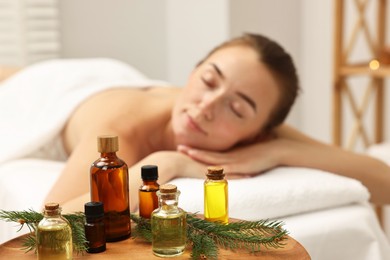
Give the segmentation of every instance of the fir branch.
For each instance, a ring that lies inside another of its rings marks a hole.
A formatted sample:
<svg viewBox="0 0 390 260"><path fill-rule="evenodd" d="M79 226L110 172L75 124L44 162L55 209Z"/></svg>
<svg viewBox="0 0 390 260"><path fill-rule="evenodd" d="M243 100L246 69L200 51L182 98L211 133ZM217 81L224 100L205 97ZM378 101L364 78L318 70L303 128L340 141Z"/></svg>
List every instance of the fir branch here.
<svg viewBox="0 0 390 260"><path fill-rule="evenodd" d="M83 253L88 249L86 236L85 235L84 222L85 224L85 217L84 213L80 212L76 212L78 213L70 214L64 214L63 217L67 219L70 224L72 231L72 241L74 250L78 253Z"/></svg>
<svg viewBox="0 0 390 260"><path fill-rule="evenodd" d="M25 211L8 211L0 210L0 220L3 220L7 222L15 222L20 224L20 228L16 231L18 232L25 226L27 226L30 232L22 241L22 249L28 252L33 250L36 251L37 244L36 237L36 231L38 223L43 219L43 214L35 211L31 209ZM85 236L84 225L85 217L83 213L79 212L80 213L68 214L64 214L63 217L69 221L72 231L72 238L73 246L74 250L78 253L84 253L87 249L87 241Z"/></svg>
<svg viewBox="0 0 390 260"><path fill-rule="evenodd" d="M284 245L283 241L288 233L287 231L282 228L283 223L279 221L259 220L261 221L241 221L224 224L211 222L198 218L193 214L187 214L187 234L188 244L193 247L191 255L193 259L198 259L204 256L211 259L216 259L218 256L218 246L231 250L235 250L241 248L245 249L252 253L260 250L262 246L269 249L269 247L278 248ZM152 237L150 221L142 218L135 214L131 214L131 219L137 224L136 229L136 236L145 238L148 237L147 241L152 241L148 239Z"/></svg>
<svg viewBox="0 0 390 260"><path fill-rule="evenodd" d="M131 213L131 219L137 224L134 231L133 229L131 235L134 238L140 237L147 241L148 242L152 243L152 235L151 228L151 224L149 219L145 219L136 214Z"/></svg>
<svg viewBox="0 0 390 260"><path fill-rule="evenodd" d="M210 237L218 245L226 249L233 250L233 251L240 248L246 249L253 253L260 250L263 245L266 248L270 247L277 248L281 247L284 245L282 241L285 239L288 232L282 228L283 223L279 221L270 221L266 220L254 221L241 221L224 224L214 222L210 222L200 219L193 215L187 213L187 221L189 237L204 236ZM205 255L211 258L207 251L202 251L200 248L200 253ZM194 243L192 247L196 246Z"/></svg>
<svg viewBox="0 0 390 260"><path fill-rule="evenodd" d="M211 222L198 218L193 214L187 214L187 245L192 247L191 258L196 259L205 257L211 259L218 259L218 248L222 247L233 251L237 249L243 248L251 252L259 251L261 247L270 248L278 248L284 245L283 241L288 233L283 227L283 223L279 221L259 220L261 221L242 221L225 224ZM37 243L35 235L35 231L38 223L43 218L43 214L31 210L25 211L8 211L0 210L0 220L4 220L8 222L18 222L21 226L18 231L26 225L29 229L30 233L23 241L23 249L26 251L36 250ZM68 220L71 225L73 238L73 247L77 253L84 253L87 249L87 242L85 236L84 225L85 217L83 213L79 212L72 214L64 214L63 216ZM131 233L133 238L140 237L151 243L152 236L150 220L142 218L137 215L132 213L131 218L136 224L135 230Z"/></svg>
<svg viewBox="0 0 390 260"><path fill-rule="evenodd" d="M32 250L36 251L36 238L35 234L36 228L38 224L43 217L43 215L31 209L23 211L8 211L0 210L0 219L1 219L7 222L14 222L18 223L21 227L16 231L19 232L26 225L30 232L22 241L22 249L26 252L32 251Z"/></svg>

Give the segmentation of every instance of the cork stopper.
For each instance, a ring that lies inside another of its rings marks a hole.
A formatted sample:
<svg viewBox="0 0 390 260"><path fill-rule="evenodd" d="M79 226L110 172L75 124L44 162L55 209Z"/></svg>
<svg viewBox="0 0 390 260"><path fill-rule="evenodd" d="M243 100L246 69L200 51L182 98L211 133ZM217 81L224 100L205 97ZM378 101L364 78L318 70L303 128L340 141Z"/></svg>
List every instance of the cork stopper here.
<svg viewBox="0 0 390 260"><path fill-rule="evenodd" d="M207 168L207 172L206 175L209 179L218 180L223 179L225 175L223 172L223 168L220 166L210 166Z"/></svg>
<svg viewBox="0 0 390 260"><path fill-rule="evenodd" d="M45 210L55 210L59 208L59 204L57 203L46 203L45 206Z"/></svg>
<svg viewBox="0 0 390 260"><path fill-rule="evenodd" d="M52 202L50 203L46 203L45 206L45 211L46 215L51 216L57 215L59 212L60 208L58 203L54 203Z"/></svg>
<svg viewBox="0 0 390 260"><path fill-rule="evenodd" d="M98 152L103 153L117 152L119 150L118 137L119 136L109 135L101 135L103 136L98 136Z"/></svg>
<svg viewBox="0 0 390 260"><path fill-rule="evenodd" d="M161 185L160 188L160 193L173 193L177 192L177 186L172 184L163 184L165 185Z"/></svg>

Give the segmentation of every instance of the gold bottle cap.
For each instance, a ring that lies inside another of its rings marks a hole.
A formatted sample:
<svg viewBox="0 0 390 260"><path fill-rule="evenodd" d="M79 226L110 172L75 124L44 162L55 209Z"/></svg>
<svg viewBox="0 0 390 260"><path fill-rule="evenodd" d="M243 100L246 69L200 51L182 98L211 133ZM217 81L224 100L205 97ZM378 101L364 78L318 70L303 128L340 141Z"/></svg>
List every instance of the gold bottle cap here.
<svg viewBox="0 0 390 260"><path fill-rule="evenodd" d="M98 136L98 152L103 153L117 152L119 150L118 137L119 136L111 135L101 135L103 136Z"/></svg>
<svg viewBox="0 0 390 260"><path fill-rule="evenodd" d="M159 187L161 193L172 193L177 192L177 186L172 184L163 184L165 185L161 185L160 188Z"/></svg>
<svg viewBox="0 0 390 260"><path fill-rule="evenodd" d="M45 210L55 210L59 208L59 204L57 203L46 203L45 206Z"/></svg>
<svg viewBox="0 0 390 260"><path fill-rule="evenodd" d="M210 166L207 168L207 172L206 175L208 178L215 179L222 179L225 175L221 166Z"/></svg>

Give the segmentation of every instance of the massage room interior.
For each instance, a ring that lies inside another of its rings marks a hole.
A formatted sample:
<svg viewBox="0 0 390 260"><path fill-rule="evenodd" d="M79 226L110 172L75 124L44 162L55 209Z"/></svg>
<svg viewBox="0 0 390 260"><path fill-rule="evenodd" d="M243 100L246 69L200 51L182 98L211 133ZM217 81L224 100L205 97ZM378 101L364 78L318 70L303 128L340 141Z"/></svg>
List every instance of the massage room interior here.
<svg viewBox="0 0 390 260"><path fill-rule="evenodd" d="M223 41L246 32L251 32L263 34L277 41L292 55L298 70L302 90L287 119L288 123L307 134L321 141L341 146L359 153L365 153L385 161L390 166L390 88L386 75L386 66L390 66L390 8L385 0L247 0L243 1L227 0L166 0L162 1L148 0L30 0L26 1L0 0L0 88L7 85L7 80L18 75L19 70L44 60L65 59L111 58L121 61L137 69L149 78L165 81L178 86L184 85L190 72L199 60L213 47ZM287 169L276 170L274 179L259 179L255 191L241 190L235 201L230 202L231 217L253 220L267 218L282 220L290 235L303 245L313 259L390 259L390 206L379 207L369 203L364 189L354 180L346 180L331 173L322 174L306 169ZM50 189L43 179L37 183L39 171L51 174L43 167L32 172L27 164L19 165L0 165L0 210L23 210L31 208L41 211L44 195ZM20 235L13 224L0 221L0 244ZM178 203L186 210L197 210L192 195L183 193ZM277 181L279 189L286 190L274 201L272 187ZM335 84L342 78L350 91L339 91ZM176 180L178 187L184 190L191 185L189 180ZM0 103L0 110L15 113L13 109ZM373 77L381 82L373 86ZM241 188L239 182L230 188ZM352 70L357 63L362 69ZM53 177L46 177L51 184ZM295 173L294 179L287 178ZM390 67L387 74L390 79Z"/></svg>

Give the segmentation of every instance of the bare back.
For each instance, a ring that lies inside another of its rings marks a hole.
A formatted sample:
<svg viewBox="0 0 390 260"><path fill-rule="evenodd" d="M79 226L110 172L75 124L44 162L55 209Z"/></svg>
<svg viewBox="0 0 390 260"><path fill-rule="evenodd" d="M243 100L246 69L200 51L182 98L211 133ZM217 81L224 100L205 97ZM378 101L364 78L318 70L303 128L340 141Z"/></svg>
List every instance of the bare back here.
<svg viewBox="0 0 390 260"><path fill-rule="evenodd" d="M170 118L172 108L175 99L180 91L179 88L156 87L158 88L147 88L139 89L119 88L106 91L97 94L91 97L79 106L71 117L66 125L62 136L66 151L70 153L74 150L76 146L84 136L92 133L101 134L105 134L108 132L114 132L124 138L131 137L137 134L137 140L129 140L136 146L135 142L139 141L142 146L152 138L157 135L158 131L165 127ZM162 149L166 147L154 147L151 149ZM154 151L144 151L147 153Z"/></svg>

